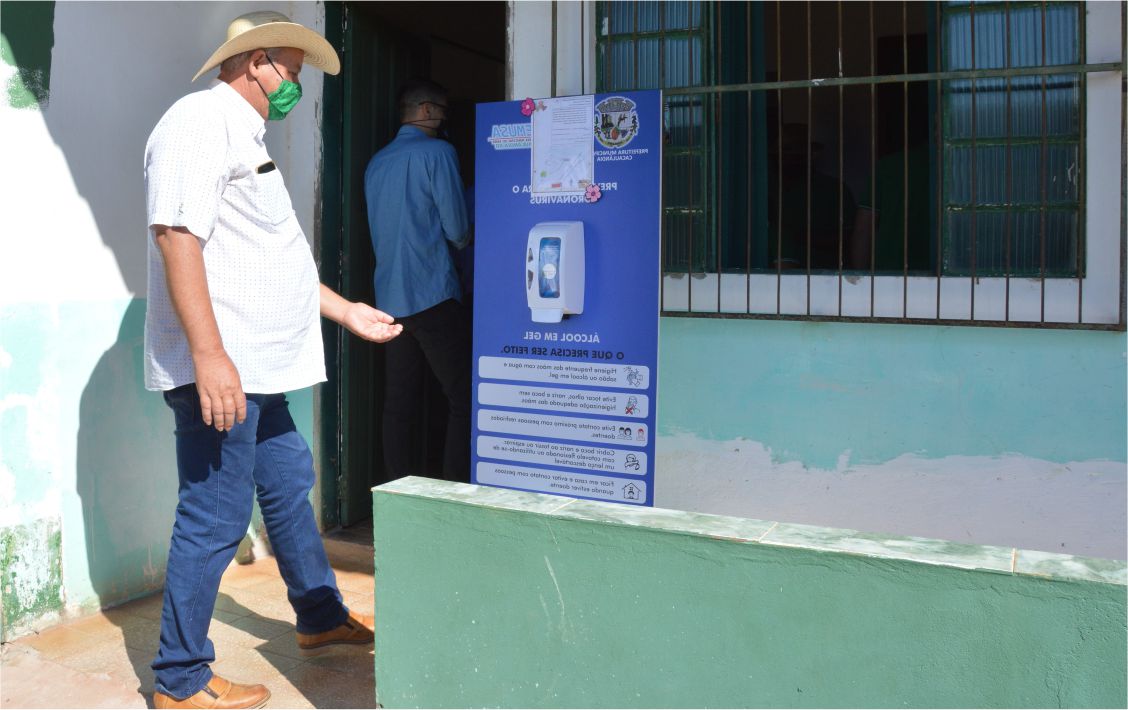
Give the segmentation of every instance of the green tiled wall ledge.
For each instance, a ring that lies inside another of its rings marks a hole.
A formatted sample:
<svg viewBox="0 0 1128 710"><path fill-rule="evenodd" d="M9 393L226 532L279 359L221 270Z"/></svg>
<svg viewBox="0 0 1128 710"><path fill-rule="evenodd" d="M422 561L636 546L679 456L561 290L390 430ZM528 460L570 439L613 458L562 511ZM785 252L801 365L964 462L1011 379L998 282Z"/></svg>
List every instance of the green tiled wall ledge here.
<svg viewBox="0 0 1128 710"><path fill-rule="evenodd" d="M379 701L388 707L1125 707L1127 566L1121 562L914 538L885 537L834 529L633 507L406 477L373 490L376 575L376 677Z"/></svg>

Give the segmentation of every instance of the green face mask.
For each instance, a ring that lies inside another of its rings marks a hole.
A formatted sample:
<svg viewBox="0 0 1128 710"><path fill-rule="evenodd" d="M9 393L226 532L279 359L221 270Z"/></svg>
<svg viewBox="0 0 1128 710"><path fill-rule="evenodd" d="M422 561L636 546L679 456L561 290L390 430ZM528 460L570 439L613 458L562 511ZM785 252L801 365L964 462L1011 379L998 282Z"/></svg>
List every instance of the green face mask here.
<svg viewBox="0 0 1128 710"><path fill-rule="evenodd" d="M302 89L300 84L284 79L271 60L267 57L268 61L282 80L280 85L274 92L266 93L260 84L260 88L267 97L269 105L268 120L275 121L282 120L296 105L302 97Z"/></svg>

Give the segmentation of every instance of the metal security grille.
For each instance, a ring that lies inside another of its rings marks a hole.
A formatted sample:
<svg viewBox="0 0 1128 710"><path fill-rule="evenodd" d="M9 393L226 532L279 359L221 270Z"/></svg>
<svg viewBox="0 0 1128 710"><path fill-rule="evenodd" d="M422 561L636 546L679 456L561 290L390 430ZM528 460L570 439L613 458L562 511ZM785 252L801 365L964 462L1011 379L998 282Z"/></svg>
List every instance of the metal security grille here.
<svg viewBox="0 0 1128 710"><path fill-rule="evenodd" d="M710 61L714 7L711 3L689 2L611 2L602 4L599 83L609 89L642 89L707 86L716 83ZM716 190L712 183L715 138L710 132L712 126L706 94L668 95L665 106L664 221L663 262L680 269L690 268L691 258L701 269L708 257L708 243L699 235L713 231L712 219L717 211L707 208L706 200Z"/></svg>
<svg viewBox="0 0 1128 710"><path fill-rule="evenodd" d="M663 220L663 311L664 315L883 320L1124 329L1124 13L1121 3L1102 8L1102 26L1087 28L1087 5L1079 2L777 2L762 3L658 2L599 2L597 33L598 88L602 91L662 88L666 97ZM1102 176L1115 175L1115 185L1096 183L1101 199L1086 184L1094 154ZM1094 126L1120 150L1093 151L1086 131ZM1104 61L1090 61L1089 37L1099 37ZM1090 113L1090 105L1108 106L1111 97L1119 110Z"/></svg>

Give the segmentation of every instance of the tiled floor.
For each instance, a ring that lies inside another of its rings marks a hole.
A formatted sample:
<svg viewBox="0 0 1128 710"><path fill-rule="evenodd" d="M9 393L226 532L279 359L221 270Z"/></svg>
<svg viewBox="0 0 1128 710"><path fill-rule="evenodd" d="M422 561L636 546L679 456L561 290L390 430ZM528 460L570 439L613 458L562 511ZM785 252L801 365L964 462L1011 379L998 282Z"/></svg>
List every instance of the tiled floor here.
<svg viewBox="0 0 1128 710"><path fill-rule="evenodd" d="M246 565L233 564L224 575L210 633L216 652L215 673L234 681L262 683L272 691L269 708L376 708L373 648L346 646L323 648L318 655L306 656L296 646L292 614L274 558L267 557ZM6 643L0 652L0 708L152 708L153 676L149 667L158 643L161 596L158 594ZM373 571L372 546L339 540L326 540L326 547L347 605L369 613L373 606Z"/></svg>

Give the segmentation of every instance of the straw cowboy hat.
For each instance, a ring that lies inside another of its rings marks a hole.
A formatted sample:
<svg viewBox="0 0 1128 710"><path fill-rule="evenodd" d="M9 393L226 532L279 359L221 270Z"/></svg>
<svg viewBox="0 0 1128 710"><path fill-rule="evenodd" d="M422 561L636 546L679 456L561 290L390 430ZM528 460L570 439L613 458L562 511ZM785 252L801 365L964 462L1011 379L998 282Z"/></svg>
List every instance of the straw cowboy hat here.
<svg viewBox="0 0 1128 710"><path fill-rule="evenodd" d="M319 34L299 24L291 22L287 16L273 11L256 11L239 16L230 23L227 29L227 40L208 59L194 77L192 81L229 58L241 53L261 48L292 47L302 50L305 55L304 64L334 75L340 72L339 58L330 43Z"/></svg>

